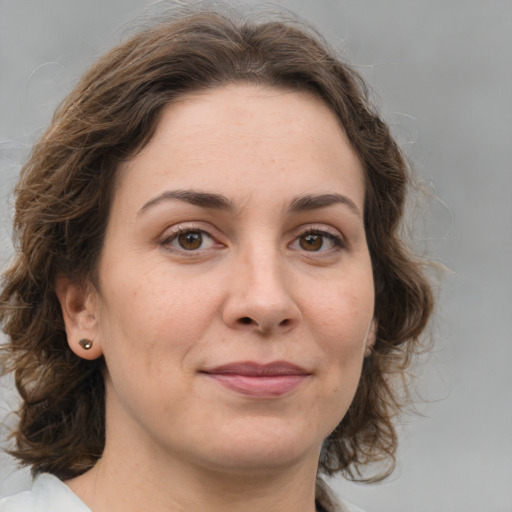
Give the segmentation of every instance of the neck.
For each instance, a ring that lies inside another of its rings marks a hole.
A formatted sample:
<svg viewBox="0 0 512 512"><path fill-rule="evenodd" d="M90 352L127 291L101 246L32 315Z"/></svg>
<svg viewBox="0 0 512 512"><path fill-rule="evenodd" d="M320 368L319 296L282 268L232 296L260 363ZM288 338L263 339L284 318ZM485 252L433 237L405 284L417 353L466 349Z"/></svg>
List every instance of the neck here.
<svg viewBox="0 0 512 512"><path fill-rule="evenodd" d="M264 510L268 512L315 512L315 493L316 467L308 468L301 466L278 470L261 472L215 472L194 467L188 464L168 465L164 468L153 460L150 467L140 461L124 457L122 461L115 461L106 454L95 467L86 473L68 482L69 487L95 512L140 512L140 510L151 510L155 512L177 512L195 510L206 512L260 512Z"/></svg>

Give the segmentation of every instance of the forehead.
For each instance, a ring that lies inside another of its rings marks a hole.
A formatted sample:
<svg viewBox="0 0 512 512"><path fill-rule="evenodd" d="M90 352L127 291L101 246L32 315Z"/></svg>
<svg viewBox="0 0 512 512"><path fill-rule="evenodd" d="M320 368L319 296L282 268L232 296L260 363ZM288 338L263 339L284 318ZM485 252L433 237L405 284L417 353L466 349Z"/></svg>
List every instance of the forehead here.
<svg viewBox="0 0 512 512"><path fill-rule="evenodd" d="M120 189L129 181L139 192L166 186L189 188L205 187L222 188L242 195L255 192L265 187L288 193L326 193L332 188L348 188L362 211L364 191L364 173L360 162L336 116L326 104L312 94L245 84L237 84L183 96L165 108L153 137L143 149L120 169Z"/></svg>

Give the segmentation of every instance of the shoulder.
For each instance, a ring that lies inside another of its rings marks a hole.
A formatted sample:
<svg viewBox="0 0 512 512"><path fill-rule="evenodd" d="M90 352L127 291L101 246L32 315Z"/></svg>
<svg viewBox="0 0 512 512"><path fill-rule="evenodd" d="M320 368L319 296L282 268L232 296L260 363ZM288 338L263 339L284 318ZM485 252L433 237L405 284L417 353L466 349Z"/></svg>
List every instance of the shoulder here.
<svg viewBox="0 0 512 512"><path fill-rule="evenodd" d="M337 502L335 508L331 511L334 512L364 512L363 510L356 506L346 500L339 498L337 498Z"/></svg>
<svg viewBox="0 0 512 512"><path fill-rule="evenodd" d="M316 508L318 512L365 512L346 500L340 498L336 498L335 500L331 498L329 506L323 506L318 500L316 503Z"/></svg>
<svg viewBox="0 0 512 512"><path fill-rule="evenodd" d="M54 476L49 474L41 474L35 479L31 490L26 491L0 499L0 512L91 512L89 508L60 480Z"/></svg>

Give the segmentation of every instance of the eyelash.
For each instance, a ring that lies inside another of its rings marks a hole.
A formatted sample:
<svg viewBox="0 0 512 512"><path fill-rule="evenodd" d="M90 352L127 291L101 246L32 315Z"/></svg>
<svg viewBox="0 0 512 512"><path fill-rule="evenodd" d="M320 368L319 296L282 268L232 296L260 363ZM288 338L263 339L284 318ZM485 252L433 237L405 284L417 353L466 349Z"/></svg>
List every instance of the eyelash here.
<svg viewBox="0 0 512 512"><path fill-rule="evenodd" d="M184 227L179 227L161 241L161 245L176 251L192 253L210 249L215 245L216 241L214 237L207 231L201 228L193 226L186 226ZM347 247L343 237L321 229L310 228L297 235L289 246L293 248L293 245L298 244L307 236L316 236L329 240L333 246L327 249L321 250L326 242L322 240L319 250L315 250L309 251L302 246L301 248L296 247L295 249L308 253L319 254L331 252L337 252ZM202 246L187 249L180 244L181 247L175 247L170 244L174 243L180 236L189 234L201 234L200 245ZM212 245L209 247L202 247L205 238L210 239Z"/></svg>

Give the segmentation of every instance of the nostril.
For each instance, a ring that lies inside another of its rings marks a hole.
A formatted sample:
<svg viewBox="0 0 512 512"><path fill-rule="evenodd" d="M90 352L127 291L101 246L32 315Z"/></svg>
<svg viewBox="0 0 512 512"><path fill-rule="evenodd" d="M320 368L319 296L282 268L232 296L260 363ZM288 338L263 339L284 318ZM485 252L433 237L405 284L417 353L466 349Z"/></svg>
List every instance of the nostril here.
<svg viewBox="0 0 512 512"><path fill-rule="evenodd" d="M259 330L265 330L272 329L270 325L266 326L263 323L261 324L251 317L246 316L244 317L240 317L237 321L238 324L255 326L259 328ZM291 320L287 318L279 322L278 327L285 327L290 326Z"/></svg>

